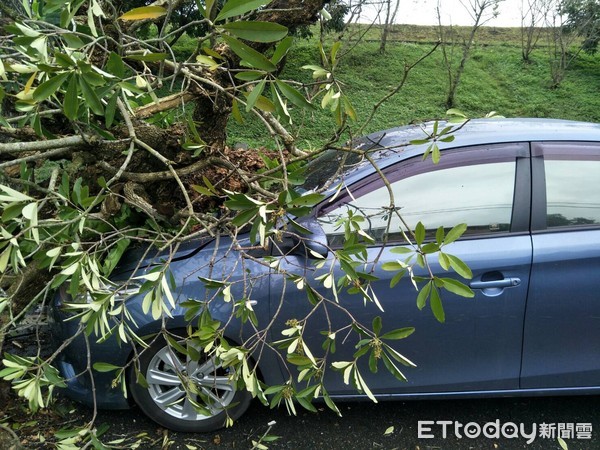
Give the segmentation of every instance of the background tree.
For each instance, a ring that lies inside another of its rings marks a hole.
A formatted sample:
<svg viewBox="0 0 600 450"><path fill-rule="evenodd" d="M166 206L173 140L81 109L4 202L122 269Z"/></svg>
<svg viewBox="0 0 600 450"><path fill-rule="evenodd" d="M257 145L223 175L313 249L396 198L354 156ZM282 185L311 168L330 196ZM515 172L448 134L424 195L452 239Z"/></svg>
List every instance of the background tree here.
<svg viewBox="0 0 600 450"><path fill-rule="evenodd" d="M461 4L468 13L473 21L467 36L461 38L462 42L459 46L460 59L457 66L454 61L454 54L455 40L448 35L453 33L452 27L448 28L443 27L441 21L441 16L442 2L438 1L437 11L438 17L440 40L442 44L442 49L443 61L447 69L448 81L448 93L446 97L446 107L451 109L454 105L456 92L458 87L479 28L499 15L498 6L502 0L460 0Z"/></svg>
<svg viewBox="0 0 600 450"><path fill-rule="evenodd" d="M553 5L546 24L550 69L550 88L558 88L565 77L569 67L575 61L582 51L593 52L595 48L594 37L598 31L595 24L597 17L593 14L572 10L573 18L567 13L571 3L555 1ZM585 7L582 2L580 6ZM593 11L592 7L589 11Z"/></svg>
<svg viewBox="0 0 600 450"><path fill-rule="evenodd" d="M546 24L547 16L553 4L551 0L521 0L521 39L522 59L526 62L530 62L530 57L532 52L535 48L544 30L544 25Z"/></svg>
<svg viewBox="0 0 600 450"><path fill-rule="evenodd" d="M400 4L400 0L386 0L385 5L385 17L382 29L379 51L384 54L385 52L388 36L395 21L398 11Z"/></svg>
<svg viewBox="0 0 600 450"><path fill-rule="evenodd" d="M567 16L565 27L566 30L576 34L583 38L582 49L588 53L592 53L596 52L600 38L600 1L596 0L565 0L560 3L559 8L562 14Z"/></svg>

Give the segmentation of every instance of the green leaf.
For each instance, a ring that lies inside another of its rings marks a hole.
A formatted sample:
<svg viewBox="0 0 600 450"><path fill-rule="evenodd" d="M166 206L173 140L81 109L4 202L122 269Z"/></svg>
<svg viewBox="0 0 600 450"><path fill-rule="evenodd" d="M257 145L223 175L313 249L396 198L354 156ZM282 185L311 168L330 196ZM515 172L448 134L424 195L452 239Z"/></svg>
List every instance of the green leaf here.
<svg viewBox="0 0 600 450"><path fill-rule="evenodd" d="M421 251L425 254L429 254L433 253L438 252L440 248L439 247L437 243L431 242L422 246Z"/></svg>
<svg viewBox="0 0 600 450"><path fill-rule="evenodd" d="M120 56L114 52L111 52L108 61L106 65L106 70L113 75L121 79L125 77L125 66Z"/></svg>
<svg viewBox="0 0 600 450"><path fill-rule="evenodd" d="M404 270L395 274L393 278L391 279L390 284L390 288L394 288L399 282L406 273L406 271Z"/></svg>
<svg viewBox="0 0 600 450"><path fill-rule="evenodd" d="M254 81L259 79L263 77L265 73L258 71L244 71L236 74L234 77L243 81Z"/></svg>
<svg viewBox="0 0 600 450"><path fill-rule="evenodd" d="M250 21L237 21L222 25L223 29L241 39L257 42L269 43L278 41L286 37L288 30L286 27L272 22Z"/></svg>
<svg viewBox="0 0 600 450"><path fill-rule="evenodd" d="M426 230L422 222L418 222L418 223L415 229L415 239L418 245L422 244L425 238L426 232Z"/></svg>
<svg viewBox="0 0 600 450"><path fill-rule="evenodd" d="M146 6L144 7L135 8L125 13L119 17L120 20L131 21L150 19L155 19L167 14L167 9L161 6Z"/></svg>
<svg viewBox="0 0 600 450"><path fill-rule="evenodd" d="M417 300L417 305L420 310L425 306L428 297L431 291L432 287L432 282L430 281L422 288L418 295Z"/></svg>
<svg viewBox="0 0 600 450"><path fill-rule="evenodd" d="M450 244L458 239L463 235L467 228L467 224L466 223L462 223L457 225L450 230L447 234L444 240L444 245Z"/></svg>
<svg viewBox="0 0 600 450"><path fill-rule="evenodd" d="M380 339L396 340L403 339L409 336L414 333L415 329L414 327L407 327L398 329L385 333L384 335L380 336Z"/></svg>
<svg viewBox="0 0 600 450"><path fill-rule="evenodd" d="M105 124L106 128L110 128L113 124L117 106L118 92L115 92L109 100L105 112Z"/></svg>
<svg viewBox="0 0 600 450"><path fill-rule="evenodd" d="M243 124L244 120L239 109L239 104L237 100L233 98L232 109L232 114L234 118L238 124Z"/></svg>
<svg viewBox="0 0 600 450"><path fill-rule="evenodd" d="M438 164L440 160L441 156L440 150L437 144L434 143L432 146L432 161L434 164Z"/></svg>
<svg viewBox="0 0 600 450"><path fill-rule="evenodd" d="M470 298L474 297L474 293L468 286L461 282L457 280L449 278L443 278L439 279L443 282L443 288L453 293L463 297Z"/></svg>
<svg viewBox="0 0 600 450"><path fill-rule="evenodd" d="M375 357L375 352L373 351L371 351L369 357L369 368L372 373L377 373L378 369L377 364L377 360Z"/></svg>
<svg viewBox="0 0 600 450"><path fill-rule="evenodd" d="M446 115L451 116L457 116L466 119L467 117L461 110L454 108L447 110Z"/></svg>
<svg viewBox="0 0 600 450"><path fill-rule="evenodd" d="M221 10L214 20L217 22L235 16L239 16L268 4L271 3L271 0L228 0L223 6Z"/></svg>
<svg viewBox="0 0 600 450"><path fill-rule="evenodd" d="M566 442L560 437L557 437L557 440L562 450L568 450L568 446Z"/></svg>
<svg viewBox="0 0 600 450"><path fill-rule="evenodd" d="M324 195L316 193L311 193L306 195L299 197L289 202L289 206L314 206L322 201L325 197Z"/></svg>
<svg viewBox="0 0 600 450"><path fill-rule="evenodd" d="M416 140L411 140L409 143L412 145L421 145L429 143L429 140L427 139L414 139Z"/></svg>
<svg viewBox="0 0 600 450"><path fill-rule="evenodd" d="M325 402L328 407L335 413L339 416L341 417L342 416L337 406L330 397L325 388L322 388L322 395Z"/></svg>
<svg viewBox="0 0 600 450"><path fill-rule="evenodd" d="M44 100L48 98L54 94L62 85L69 76L69 72L65 72L57 75L51 78L38 86L35 90L33 94L33 99L39 102Z"/></svg>
<svg viewBox="0 0 600 450"><path fill-rule="evenodd" d="M430 306L433 313L436 319L441 323L445 323L445 314L439 293L437 288L434 287L431 292L430 299Z"/></svg>
<svg viewBox="0 0 600 450"><path fill-rule="evenodd" d="M13 203L5 207L1 217L2 217L2 222L8 222L22 214L21 213L21 212L24 206L22 203Z"/></svg>
<svg viewBox="0 0 600 450"><path fill-rule="evenodd" d="M307 399L302 397L303 398L298 397L296 399L301 406L306 409L312 412L316 413L318 411L317 410L313 404L308 400Z"/></svg>
<svg viewBox="0 0 600 450"><path fill-rule="evenodd" d="M436 231L436 242L440 245L441 245L444 239L445 233L443 226L440 226Z"/></svg>
<svg viewBox="0 0 600 450"><path fill-rule="evenodd" d="M79 77L79 84L82 91L83 96L87 104L94 114L99 115L104 115L104 109L102 104L95 91L88 83L83 77Z"/></svg>
<svg viewBox="0 0 600 450"><path fill-rule="evenodd" d="M117 366L107 363L99 362L97 362L93 364L94 371L95 370L99 372L110 372L119 369L121 369L121 367Z"/></svg>
<svg viewBox="0 0 600 450"><path fill-rule="evenodd" d="M289 50L293 42L293 38L288 36L279 43L276 48L271 58L271 62L276 65L282 60Z"/></svg>
<svg viewBox="0 0 600 450"><path fill-rule="evenodd" d="M256 108L266 112L270 112L271 113L275 111L275 105L267 98L261 95L262 96L259 96L256 102Z"/></svg>
<svg viewBox="0 0 600 450"><path fill-rule="evenodd" d="M457 273L464 278L471 279L473 275L471 269L459 258L453 255L447 255L450 265L454 270Z"/></svg>
<svg viewBox="0 0 600 450"><path fill-rule="evenodd" d="M312 365L312 364L311 360L307 357L296 353L290 353L292 354L287 354L286 358L289 363L299 366L308 366Z"/></svg>
<svg viewBox="0 0 600 450"><path fill-rule="evenodd" d="M382 359L386 368L393 376L399 380L407 382L406 378L398 368L393 362L387 355L388 354L383 353L382 355Z"/></svg>
<svg viewBox="0 0 600 450"><path fill-rule="evenodd" d="M397 254L403 254L414 253L414 251L412 248L408 247L395 247L388 250L392 253Z"/></svg>
<svg viewBox="0 0 600 450"><path fill-rule="evenodd" d="M258 207L243 211L236 215L236 216L231 222L233 226L241 227L245 225L254 219L258 212Z"/></svg>
<svg viewBox="0 0 600 450"><path fill-rule="evenodd" d="M118 240L116 244L110 251L106 257L104 261L103 270L105 276L109 276L120 260L123 254L130 244L131 241L128 239L122 239L124 238Z"/></svg>
<svg viewBox="0 0 600 450"><path fill-rule="evenodd" d="M261 204L255 202L244 194L231 194L229 199L225 201L225 206L233 210L244 210L258 206Z"/></svg>
<svg viewBox="0 0 600 450"><path fill-rule="evenodd" d="M222 38L232 50L235 53L244 61L254 68L264 70L268 72L272 72L276 70L276 66L263 55L235 38L227 35L223 35Z"/></svg>
<svg viewBox="0 0 600 450"><path fill-rule="evenodd" d="M449 270L450 266L450 262L449 257L448 255L442 252L441 251L438 255L438 259L441 267L445 270Z"/></svg>
<svg viewBox="0 0 600 450"><path fill-rule="evenodd" d="M314 106L307 101L305 97L297 90L288 84L283 82L279 80L276 80L276 84L279 89L285 97L289 100L295 105L301 108L311 108Z"/></svg>
<svg viewBox="0 0 600 450"><path fill-rule="evenodd" d="M196 4L197 4L200 11L206 19L211 19L212 13L213 8L215 4L215 0L205 0L205 6L206 7L202 8L200 0L196 0Z"/></svg>
<svg viewBox="0 0 600 450"><path fill-rule="evenodd" d="M381 265L381 269L385 271L391 271L393 272L403 270L407 267L399 262L393 261L388 261L390 262L386 262Z"/></svg>
<svg viewBox="0 0 600 450"><path fill-rule="evenodd" d="M63 102L63 109L66 117L71 120L75 120L77 118L78 106L78 98L77 79L77 75L73 74L70 79L66 93Z"/></svg>
<svg viewBox="0 0 600 450"><path fill-rule="evenodd" d="M74 49L79 49L86 45L85 44L80 38L80 37L74 34L68 33L64 33L66 34L61 34L61 38L64 39L68 47Z"/></svg>
<svg viewBox="0 0 600 450"><path fill-rule="evenodd" d="M382 327L382 320L380 316L376 316L373 320L372 322L372 326L373 330L376 335L379 335L380 332Z"/></svg>
<svg viewBox="0 0 600 450"><path fill-rule="evenodd" d="M262 93L266 84L266 80L263 80L256 85L255 85L251 92L249 94L247 98L246 111L249 112L253 108L257 101L259 97Z"/></svg>
<svg viewBox="0 0 600 450"><path fill-rule="evenodd" d="M349 99L346 95L342 95L342 101L345 113L349 116L351 120L356 121L357 119L357 115L355 110Z"/></svg>

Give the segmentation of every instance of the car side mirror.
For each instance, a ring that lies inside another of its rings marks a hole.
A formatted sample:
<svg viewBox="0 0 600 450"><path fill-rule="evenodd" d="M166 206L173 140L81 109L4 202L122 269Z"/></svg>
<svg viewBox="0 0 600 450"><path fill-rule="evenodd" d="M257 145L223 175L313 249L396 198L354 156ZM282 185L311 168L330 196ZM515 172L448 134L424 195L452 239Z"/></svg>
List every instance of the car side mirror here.
<svg viewBox="0 0 600 450"><path fill-rule="evenodd" d="M317 221L316 218L311 216L297 221L297 223L310 232L304 234L301 239L293 238L295 244L292 253L298 255L306 256L310 258L315 258L314 254L324 257L328 256L329 250L327 243L327 237L321 226Z"/></svg>

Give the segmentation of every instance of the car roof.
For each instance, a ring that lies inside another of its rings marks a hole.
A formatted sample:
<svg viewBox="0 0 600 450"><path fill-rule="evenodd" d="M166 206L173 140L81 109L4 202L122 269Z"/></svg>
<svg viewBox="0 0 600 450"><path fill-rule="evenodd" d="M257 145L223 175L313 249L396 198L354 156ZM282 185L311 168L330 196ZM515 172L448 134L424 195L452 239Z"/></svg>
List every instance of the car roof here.
<svg viewBox="0 0 600 450"><path fill-rule="evenodd" d="M458 129L454 134L455 140L447 143L441 142L437 143L441 149L475 145L512 142L537 141L600 141L600 124L554 119L517 118L519 119L494 118L492 119L475 119L469 121L460 128L460 124L453 124L443 121L439 123L439 130L446 126L451 125ZM379 146L385 148L403 146L412 140L423 139L426 133L432 133L434 122L427 122L423 124L399 127L377 132L360 139L358 148L366 150L370 146ZM417 150L413 153L417 153L425 147L417 145L407 147L407 150Z"/></svg>
<svg viewBox="0 0 600 450"><path fill-rule="evenodd" d="M478 145L518 142L561 141L600 142L600 124L556 119L526 118L488 118L486 119L474 119L462 124L440 121L438 127L439 132L446 126L453 126L456 131L452 133L454 139L450 142L437 142L441 150ZM398 127L373 133L356 140L351 144L354 149L368 153L381 169L403 160L423 154L429 144L410 145L410 141L423 140L427 133L432 133L435 121L420 124ZM317 189L332 178L340 164L344 165L343 177L344 183L348 185L376 171L371 164L358 152L348 154L344 160L341 155L345 153L337 150L330 150L308 164L306 182L304 186L305 191ZM342 178L337 178L325 194L332 194Z"/></svg>
<svg viewBox="0 0 600 450"><path fill-rule="evenodd" d="M509 119L505 118L471 119L465 124L451 123L443 121L439 122L438 131L450 125L457 129L453 132L454 140L447 142L438 141L438 145L441 150L468 146L518 142L555 141L574 141L584 142L595 141L600 142L600 124L556 119L522 118ZM368 151L379 167L383 168L399 161L423 154L429 144L412 145L411 141L422 140L433 131L434 122L427 122L423 124L398 127L370 134L355 142L354 147L359 150ZM346 182L351 182L350 178L361 177L375 170L366 162L357 164L345 173Z"/></svg>

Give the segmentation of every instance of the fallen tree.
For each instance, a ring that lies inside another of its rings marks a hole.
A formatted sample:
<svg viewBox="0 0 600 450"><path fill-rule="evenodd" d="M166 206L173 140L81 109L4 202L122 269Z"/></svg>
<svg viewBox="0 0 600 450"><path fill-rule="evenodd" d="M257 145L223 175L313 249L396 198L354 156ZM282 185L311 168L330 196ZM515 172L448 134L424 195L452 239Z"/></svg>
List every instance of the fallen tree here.
<svg viewBox="0 0 600 450"><path fill-rule="evenodd" d="M5 292L0 298L0 354L4 338L33 304L46 304L61 285L75 299L85 299L71 306L82 323L81 332L98 340L112 334L125 344L142 344L126 313L107 290L111 273L130 246L150 246L167 252L160 270L144 276L148 313L164 323L172 300L167 264L185 240L232 238L231 252L239 258L255 262L285 279L292 288L306 291L307 301L330 308L342 308L312 289L311 282L326 286L334 298L338 290L353 288L365 302L378 302L370 286L372 274L355 271L371 238L346 218L352 250L331 252L346 263L346 277L336 284L327 276L306 280L279 268L276 257L256 259L251 251L272 246L286 256L279 243L287 236L298 242L310 242L310 232L295 221L323 199L320 190L304 196L294 187L302 183L306 165L328 149L374 164L368 152L340 142L352 139L356 113L335 73L341 42L320 50L321 63L304 67L312 72L312 83L281 79L279 72L293 41L289 31L315 22L328 2L321 0L229 0L225 2L176 0L162 1L132 9L125 8L127 3L107 0L37 0L22 3L8 2L0 6L2 17L0 83L0 201L3 206L0 247L0 281ZM308 318L294 318L290 338L276 344L269 340L266 328L256 328L252 338L232 347L210 320L201 319L197 326L211 330L201 343L211 355L236 354L222 363L234 366L238 384L266 403L265 390L248 361L264 351L274 351L289 366L289 355L309 355L308 381L316 394L309 399L293 387L294 362L290 367L290 386L273 387L277 398L293 412L295 402L310 410L313 397L323 396L331 409L338 411L321 382L330 352L316 359L302 340L302 325ZM45 393L62 382L51 366L59 351L47 358L4 358L1 374L34 410L48 403ZM292 116L299 111L309 112L319 106L332 112L338 124L329 141L316 149L301 149L293 129ZM226 139L229 120L244 121L244 112L255 116L274 143L270 149L231 148ZM214 289L202 305L191 308L191 317L204 316L215 302L231 300L231 284L224 281L206 280L207 288ZM344 329L368 340L381 358L380 321L361 325L349 314ZM202 26L203 33L196 37L194 50L181 56L176 45L187 28ZM422 241L408 228L405 239L414 247L415 264L427 265ZM413 67L436 48L415 63L407 65L398 85L372 109L367 124L382 104L401 89ZM233 314L256 327L250 302L239 301ZM357 390L370 394L354 362L342 367L344 374L352 372ZM435 142L452 134L452 125L424 136L436 156ZM175 27L173 20L190 7L199 18ZM125 367L116 369L115 379L124 381L126 371L137 368L136 357ZM431 287L436 277L418 279L430 284L423 301L443 287ZM237 238L242 230L249 231L251 246L244 247ZM399 275L413 272L408 265L397 268ZM251 288L252 280L242 280L243 292ZM332 340L336 330L329 330L323 341ZM392 365L392 373L401 380L405 377ZM395 210L392 199L382 209Z"/></svg>

